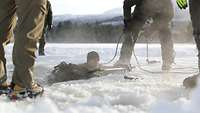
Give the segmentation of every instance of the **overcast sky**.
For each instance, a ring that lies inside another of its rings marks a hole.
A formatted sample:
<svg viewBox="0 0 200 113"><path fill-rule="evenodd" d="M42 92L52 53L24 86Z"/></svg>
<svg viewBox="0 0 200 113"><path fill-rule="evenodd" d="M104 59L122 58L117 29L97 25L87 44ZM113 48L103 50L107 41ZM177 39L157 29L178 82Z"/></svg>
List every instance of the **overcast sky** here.
<svg viewBox="0 0 200 113"><path fill-rule="evenodd" d="M50 0L51 2L54 14L55 15L70 14L79 15L96 14L101 14L106 11L116 8L122 8L124 0ZM172 0L174 4L174 5L177 9L177 6L175 2L175 0ZM182 13L184 11L179 11L180 14L180 12Z"/></svg>
<svg viewBox="0 0 200 113"><path fill-rule="evenodd" d="M49 0L51 1L54 13L54 15L67 14L82 14L80 15L89 14L100 14L108 10L115 8L122 7L123 3L123 0Z"/></svg>

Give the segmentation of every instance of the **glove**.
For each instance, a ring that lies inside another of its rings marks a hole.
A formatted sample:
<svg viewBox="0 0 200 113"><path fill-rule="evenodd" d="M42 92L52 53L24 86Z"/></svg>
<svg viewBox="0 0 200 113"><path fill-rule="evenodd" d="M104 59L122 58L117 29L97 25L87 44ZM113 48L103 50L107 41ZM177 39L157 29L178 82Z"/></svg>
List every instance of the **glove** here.
<svg viewBox="0 0 200 113"><path fill-rule="evenodd" d="M179 8L182 9L186 9L188 6L187 0L176 0L176 2Z"/></svg>

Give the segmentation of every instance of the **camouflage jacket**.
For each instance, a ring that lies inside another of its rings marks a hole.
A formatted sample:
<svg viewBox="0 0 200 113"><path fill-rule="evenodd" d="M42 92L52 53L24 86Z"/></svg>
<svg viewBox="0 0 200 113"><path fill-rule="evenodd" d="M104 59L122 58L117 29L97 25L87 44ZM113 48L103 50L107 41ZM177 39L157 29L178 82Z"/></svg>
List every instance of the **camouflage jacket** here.
<svg viewBox="0 0 200 113"><path fill-rule="evenodd" d="M58 82L62 82L67 81L76 80L87 79L98 76L94 73L100 70L100 68L91 68L86 64L78 64L80 65L74 64L68 64L64 62L61 62L60 64L54 67L54 69L51 74L48 78L48 83L50 84Z"/></svg>
<svg viewBox="0 0 200 113"><path fill-rule="evenodd" d="M173 16L174 14L173 8L173 4L172 4L171 0L124 0L123 10L124 14L124 19L127 20L131 19L132 15L131 10L133 6L137 6L135 7L140 10L141 13L139 13L147 16L151 16L157 13L162 13L168 16Z"/></svg>

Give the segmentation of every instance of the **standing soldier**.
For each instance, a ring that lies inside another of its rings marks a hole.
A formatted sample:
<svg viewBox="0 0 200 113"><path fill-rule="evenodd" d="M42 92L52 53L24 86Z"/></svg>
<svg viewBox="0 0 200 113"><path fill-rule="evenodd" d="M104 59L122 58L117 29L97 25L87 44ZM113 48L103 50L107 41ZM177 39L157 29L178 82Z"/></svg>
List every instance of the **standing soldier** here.
<svg viewBox="0 0 200 113"><path fill-rule="evenodd" d="M43 92L43 88L37 84L36 83L33 78L33 69L35 61L36 55L35 57L35 53L37 46L36 47L37 42L41 36L44 25L45 17L47 10L46 11L47 0L1 0L0 7L0 65L0 94L9 92L8 91L7 79L6 70L6 62L4 48L4 44L9 40L12 35L15 18L15 14L17 14L18 19L18 23L17 30L15 36L15 41L13 49L13 58L14 70L12 80L12 87L13 89L11 94L10 95L17 98L17 97L24 96L27 94L32 94L27 96L35 96L42 93Z"/></svg>
<svg viewBox="0 0 200 113"><path fill-rule="evenodd" d="M125 39L123 43L120 57L116 64L117 65L130 65L130 62L134 46L138 37L139 32L143 29L143 27L147 21L149 19L153 19L153 22L150 29L154 31L155 30L157 30L159 34L160 42L161 40L162 58L163 61L162 70L169 70L171 67L171 65L174 61L174 57L173 53L174 53L173 47L173 43L170 28L170 23L174 15L173 8L173 4L172 6L171 0L124 0L124 7L123 5L124 10L124 14L125 34ZM133 13L131 15L131 8L135 5L135 9Z"/></svg>
<svg viewBox="0 0 200 113"><path fill-rule="evenodd" d="M47 30L50 31L52 27L52 25L53 21L52 23L53 18L52 9L50 1L48 0L47 3L47 12L48 10L45 20L45 24L43 30L42 36L40 40L39 41L39 47L38 52L40 56L41 56L45 55L44 48L46 43L47 31Z"/></svg>
<svg viewBox="0 0 200 113"><path fill-rule="evenodd" d="M200 1L198 0L189 0L190 9L190 13L193 27L193 33L196 44L198 51L198 66L200 72L200 9L199 4L200 6ZM191 88L195 87L197 83L197 79L199 78L199 74L198 74L196 75L195 75L191 77L185 79L184 82L184 86L187 88ZM188 3L187 0L176 0L177 3L180 9L186 9L188 7Z"/></svg>

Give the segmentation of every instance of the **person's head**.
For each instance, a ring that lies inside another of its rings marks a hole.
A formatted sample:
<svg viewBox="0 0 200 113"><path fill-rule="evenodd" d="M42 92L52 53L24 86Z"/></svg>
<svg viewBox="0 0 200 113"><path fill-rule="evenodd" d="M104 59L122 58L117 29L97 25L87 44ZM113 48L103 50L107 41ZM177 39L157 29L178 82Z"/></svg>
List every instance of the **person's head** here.
<svg viewBox="0 0 200 113"><path fill-rule="evenodd" d="M87 64L91 66L95 66L94 67L98 66L100 59L100 58L98 53L94 51L90 52L87 54Z"/></svg>

